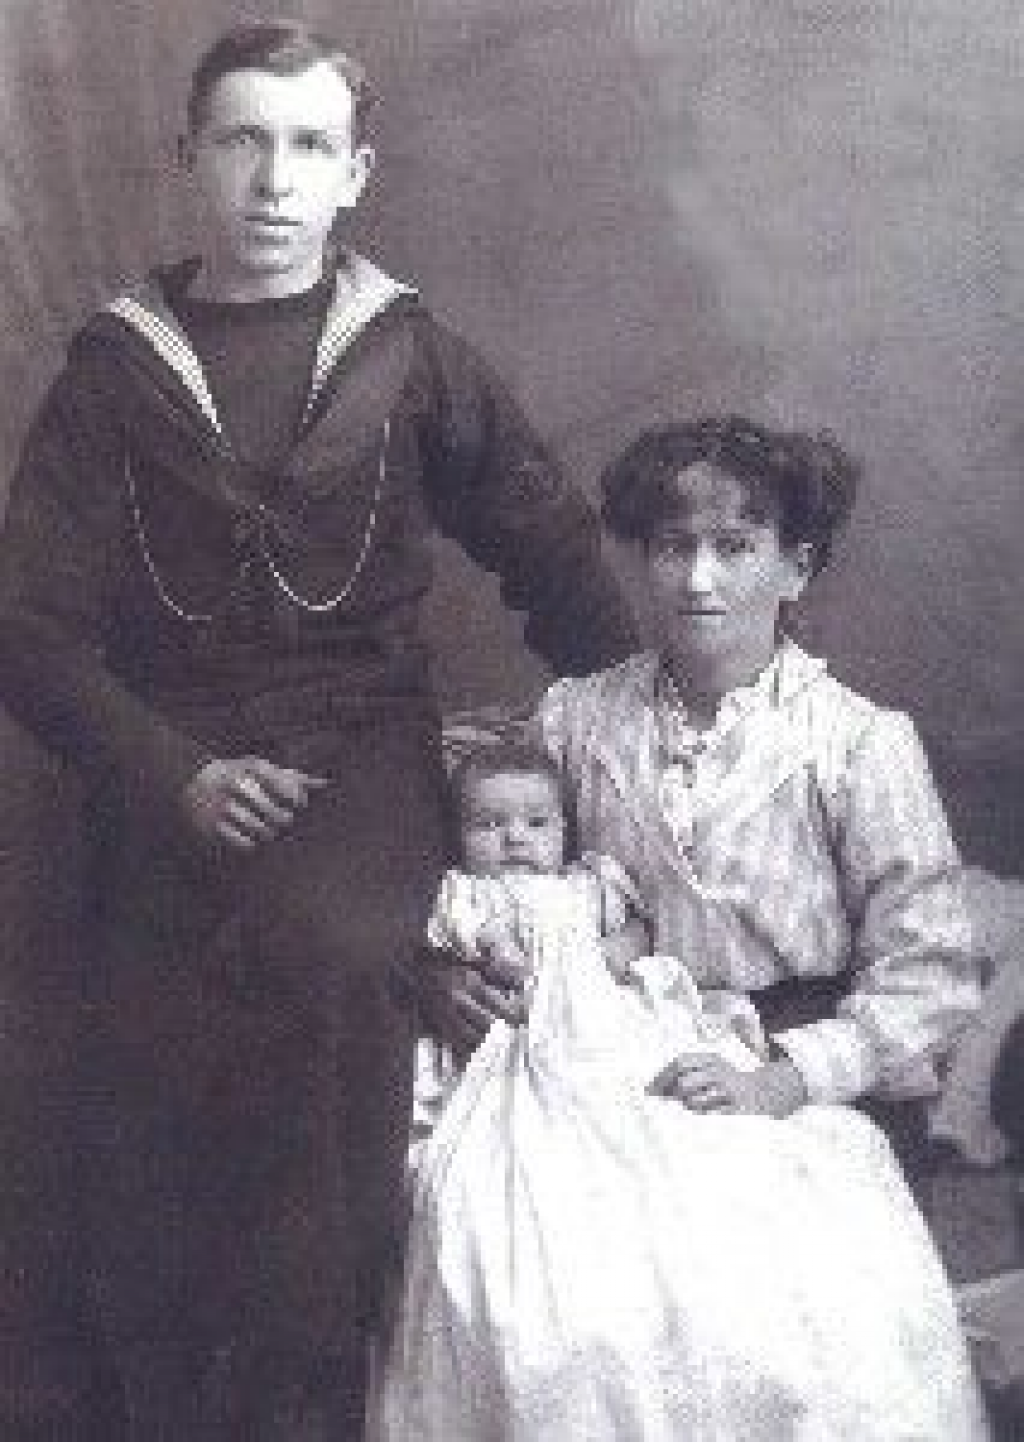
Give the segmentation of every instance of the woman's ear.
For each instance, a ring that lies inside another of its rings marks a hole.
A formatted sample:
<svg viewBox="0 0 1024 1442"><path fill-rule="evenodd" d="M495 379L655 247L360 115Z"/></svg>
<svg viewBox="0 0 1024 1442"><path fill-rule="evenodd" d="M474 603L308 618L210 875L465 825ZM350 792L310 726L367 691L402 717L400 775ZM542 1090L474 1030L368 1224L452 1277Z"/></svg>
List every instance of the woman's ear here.
<svg viewBox="0 0 1024 1442"><path fill-rule="evenodd" d="M792 580L788 601L794 603L799 599L814 573L815 565L815 548L811 542L802 542L793 546L787 553L791 568Z"/></svg>

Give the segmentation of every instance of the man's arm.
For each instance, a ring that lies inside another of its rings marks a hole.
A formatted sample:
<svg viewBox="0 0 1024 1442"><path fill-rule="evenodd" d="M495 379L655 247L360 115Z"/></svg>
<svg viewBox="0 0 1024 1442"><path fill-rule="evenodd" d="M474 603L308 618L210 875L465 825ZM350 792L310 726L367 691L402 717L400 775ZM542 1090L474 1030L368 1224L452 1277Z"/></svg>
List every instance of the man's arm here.
<svg viewBox="0 0 1024 1442"><path fill-rule="evenodd" d="M0 696L13 715L46 745L90 775L116 773L127 791L150 799L175 798L206 758L199 747L169 726L118 681L105 664L104 651L110 624L112 589L120 560L124 521L122 478L123 443L108 375L95 348L78 343L36 417L15 476L0 545Z"/></svg>
<svg viewBox="0 0 1024 1442"><path fill-rule="evenodd" d="M510 608L526 612L525 640L559 674L583 674L613 663L637 648L635 620L601 551L600 527L592 508L570 482L503 386L463 341L429 321L425 333L434 379L435 407L425 440L427 484L439 528L461 544L474 560L500 577L503 599Z"/></svg>

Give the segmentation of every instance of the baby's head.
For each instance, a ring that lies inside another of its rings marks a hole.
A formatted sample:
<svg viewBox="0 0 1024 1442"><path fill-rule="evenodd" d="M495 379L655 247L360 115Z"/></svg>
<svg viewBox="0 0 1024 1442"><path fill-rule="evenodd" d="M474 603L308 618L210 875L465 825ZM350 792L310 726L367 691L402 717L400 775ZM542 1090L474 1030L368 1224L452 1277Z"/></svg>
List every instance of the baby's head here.
<svg viewBox="0 0 1024 1442"><path fill-rule="evenodd" d="M460 864L473 875L490 876L513 872L551 873L559 871L567 857L570 827L563 780L558 765L539 747L524 743L503 742L482 747L462 760L455 768L449 782Z"/></svg>

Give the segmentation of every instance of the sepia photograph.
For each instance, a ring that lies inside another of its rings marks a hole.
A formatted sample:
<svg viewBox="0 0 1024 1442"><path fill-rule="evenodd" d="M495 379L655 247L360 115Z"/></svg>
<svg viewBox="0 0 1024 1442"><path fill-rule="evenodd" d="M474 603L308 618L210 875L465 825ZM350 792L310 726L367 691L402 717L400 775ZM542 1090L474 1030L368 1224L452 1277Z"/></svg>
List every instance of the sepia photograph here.
<svg viewBox="0 0 1024 1442"><path fill-rule="evenodd" d="M0 0L0 1430L2 1442L1010 1442L1024 1435L1024 212L1024 15L1014 0L14 0Z"/></svg>

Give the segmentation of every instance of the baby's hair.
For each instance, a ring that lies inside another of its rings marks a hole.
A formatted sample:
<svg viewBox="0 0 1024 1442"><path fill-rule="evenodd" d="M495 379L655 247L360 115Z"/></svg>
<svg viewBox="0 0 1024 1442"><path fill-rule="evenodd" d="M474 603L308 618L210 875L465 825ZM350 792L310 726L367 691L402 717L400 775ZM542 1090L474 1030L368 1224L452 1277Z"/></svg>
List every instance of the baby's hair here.
<svg viewBox="0 0 1024 1442"><path fill-rule="evenodd" d="M609 532L621 540L648 542L662 522L686 509L686 487L680 476L690 467L702 463L726 473L744 486L747 513L755 520L775 524L782 547L810 546L812 573L818 573L828 562L835 536L853 509L861 468L828 432L815 435L774 430L737 416L708 417L667 425L644 432L605 472L602 481L602 517Z"/></svg>
<svg viewBox="0 0 1024 1442"><path fill-rule="evenodd" d="M576 854L575 810L562 768L540 744L509 739L482 744L458 760L450 772L449 783L451 854L458 858L461 821L467 797L474 786L483 780L506 775L541 776L548 780L559 800L566 823L566 860Z"/></svg>
<svg viewBox="0 0 1024 1442"><path fill-rule="evenodd" d="M223 33L202 55L193 71L187 109L189 131L194 134L201 130L207 119L209 98L216 85L226 76L242 70L255 70L287 76L300 74L319 63L329 63L347 84L353 97L353 147L365 142L367 115L379 100L361 64L346 53L330 38L299 23L281 19L236 25Z"/></svg>

